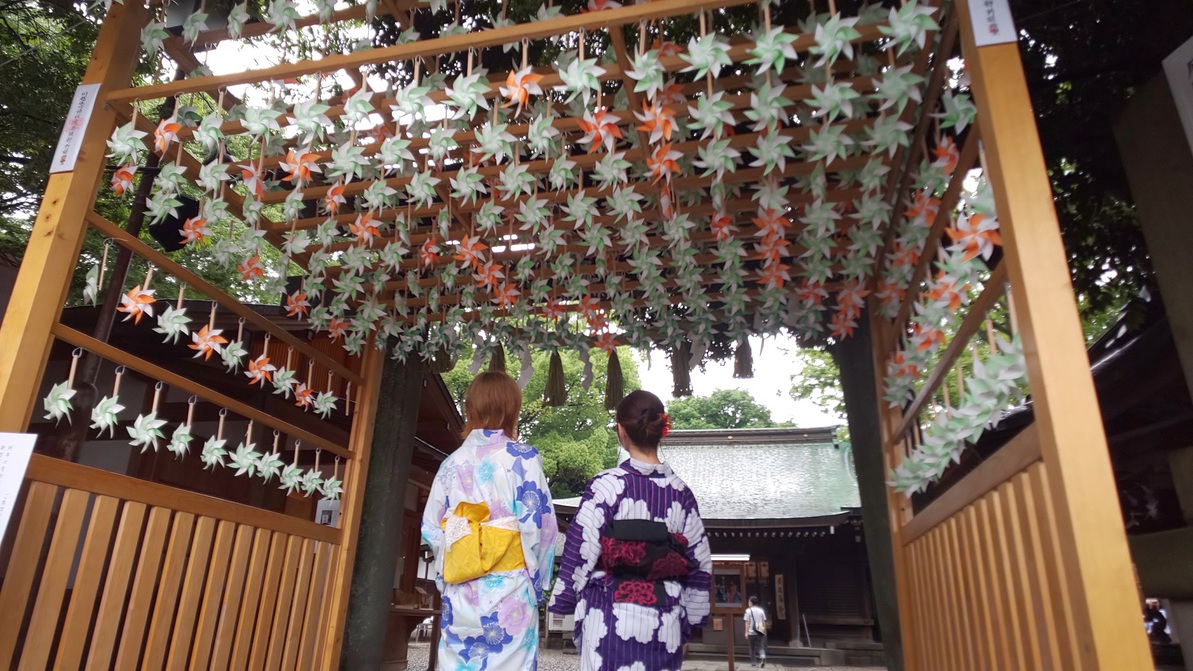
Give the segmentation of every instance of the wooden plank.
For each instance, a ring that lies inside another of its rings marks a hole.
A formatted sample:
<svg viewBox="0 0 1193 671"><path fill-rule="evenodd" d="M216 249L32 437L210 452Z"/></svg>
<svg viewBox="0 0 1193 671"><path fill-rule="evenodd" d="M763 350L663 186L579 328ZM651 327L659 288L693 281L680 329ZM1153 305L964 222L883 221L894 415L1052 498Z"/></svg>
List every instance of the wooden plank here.
<svg viewBox="0 0 1193 671"><path fill-rule="evenodd" d="M85 232L84 213L91 208L106 166L106 143L114 125L114 112L103 104L96 104L83 131L79 154L74 171L50 174L4 317L0 324L0 387L0 432L23 432L34 407L51 345L50 326L58 321L68 293ZM136 2L116 5L108 13L99 32L82 84L99 84L101 101L113 89L128 85L140 55L139 42L128 37L138 34L149 18L145 4Z"/></svg>
<svg viewBox="0 0 1193 671"><path fill-rule="evenodd" d="M3 583L0 587L0 612L9 615L0 619L0 668L11 668L20 630L23 623L36 573L58 491L57 487L35 483L29 487Z"/></svg>
<svg viewBox="0 0 1193 671"><path fill-rule="evenodd" d="M466 34L329 56L316 60L303 60L267 68L232 74L190 78L151 86L135 87L114 91L107 96L108 101L148 100L219 87L283 79L342 69L356 69L365 65L418 58L429 60L435 56L494 46L528 39L533 40L585 30L590 31L678 15L749 4L749 0L660 0L646 5L631 5L597 12L568 15L552 19L477 31ZM799 51L806 50L815 40L809 33L796 40L792 46ZM856 41L865 41L865 34Z"/></svg>
<svg viewBox="0 0 1193 671"><path fill-rule="evenodd" d="M968 506L1016 474L1025 470L1040 459L1038 436L1033 423L1024 429L973 470L962 478L916 515L905 527L904 532L907 542L911 542Z"/></svg>
<svg viewBox="0 0 1193 671"><path fill-rule="evenodd" d="M285 671L297 668L300 651L301 635L309 602L308 598L311 590L312 574L316 564L316 542L310 539L305 539L299 551L299 563L297 569L293 596L282 643L283 652L279 667Z"/></svg>
<svg viewBox="0 0 1193 671"><path fill-rule="evenodd" d="M1011 545L1008 537L1009 531L1003 503L1004 496L1001 489L996 489L987 496L991 515L991 528L1000 584L998 599L1001 603L1006 624L1007 643L1013 668L1034 668L1027 666L1026 642L1021 638L1024 630L1016 589L1016 575L1012 566L1013 557Z"/></svg>
<svg viewBox="0 0 1193 671"><path fill-rule="evenodd" d="M36 596L36 600L25 639L20 661L20 670L41 671L47 668L61 611L63 600L91 495L87 492L76 490L66 490L63 495L50 546L45 562Z"/></svg>
<svg viewBox="0 0 1193 671"><path fill-rule="evenodd" d="M1023 644L1029 668L1041 668L1042 664L1037 624L1038 613L1035 608L1035 597L1032 593L1026 556L1023 545L1023 535L1020 526L1020 505L1018 488L1015 480L1009 480L999 489L1006 528L1006 541L1011 560L1009 564L1014 581L1006 587L1013 591L1012 598L1017 602L1021 625L1020 638Z"/></svg>
<svg viewBox="0 0 1193 671"><path fill-rule="evenodd" d="M120 501L112 497L97 496L92 505L90 518L73 584L54 665L55 671L74 671L82 667L82 655L87 639L104 569L107 563Z"/></svg>
<svg viewBox="0 0 1193 671"><path fill-rule="evenodd" d="M197 671L208 668L215 643L215 631L219 618L220 606L227 584L227 578L230 560L233 554L233 542L237 526L234 522L226 521L219 521L216 532L197 621L190 651L190 669ZM240 527L246 530L244 536L249 537L247 527Z"/></svg>
<svg viewBox="0 0 1193 671"><path fill-rule="evenodd" d="M271 627L267 637L262 640L261 645L267 649L264 668L273 670L278 668L284 655L286 633L296 591L300 563L304 562L309 563L309 556L304 556L304 551L310 543L310 550L313 551L313 541L292 536L288 539L286 553L283 562L278 594L273 614Z"/></svg>
<svg viewBox="0 0 1193 671"><path fill-rule="evenodd" d="M1003 583L998 573L999 561L995 545L989 503L985 497L975 503L979 526L978 538L981 552L981 573L987 577L989 586L986 603L991 610L994 635L994 640L992 660L996 669L1010 668L1012 662L1008 643L1007 624L1001 597Z"/></svg>
<svg viewBox="0 0 1193 671"><path fill-rule="evenodd" d="M205 579L208 573L217 521L210 517L201 517L196 524L190 552L169 646L169 654L165 657L166 668L172 670L181 670L186 668L193 638L201 599L204 593Z"/></svg>
<svg viewBox="0 0 1193 671"><path fill-rule="evenodd" d="M1031 487L1031 495L1040 513L1039 519L1041 548L1044 558L1042 565L1046 580L1050 587L1049 594L1052 604L1053 621L1059 639L1056 654L1058 661L1057 668L1067 670L1080 668L1081 654L1074 626L1067 581L1063 577L1062 556L1058 544L1054 513L1051 508L1051 495L1046 464L1042 463L1028 470Z"/></svg>
<svg viewBox="0 0 1193 671"><path fill-rule="evenodd" d="M260 671L269 653L270 636L280 589L280 580L286 563L291 556L295 542L295 537L282 534L274 534L269 556L266 564L261 595L257 609L256 623L252 636L248 657L248 668L252 671Z"/></svg>
<svg viewBox="0 0 1193 671"><path fill-rule="evenodd" d="M30 460L26 477L31 480L53 484L69 488L80 489L128 501L136 501L153 506L162 506L199 516L210 516L256 527L263 527L324 541L336 542L340 536L339 530L290 516L242 505L203 495L40 455L34 454Z"/></svg>
<svg viewBox="0 0 1193 671"><path fill-rule="evenodd" d="M1049 181L1017 43L976 47L968 3L955 3L961 17L963 52L971 79L985 151L986 164L994 194L1015 301L1014 310L1021 332L1040 441L1052 488L1061 556L1081 647L1093 650L1080 667L1089 671L1112 671L1148 668L1153 664L1145 633L1139 625L1138 596L1113 475L1058 224Z"/></svg>
<svg viewBox="0 0 1193 671"><path fill-rule="evenodd" d="M141 539L141 550L121 630L115 665L119 669L133 669L137 667L144 651L146 627L154 592L161 573L160 569L173 511L160 507L153 507L149 512L149 518Z"/></svg>
<svg viewBox="0 0 1193 671"><path fill-rule="evenodd" d="M959 644L964 662L964 668L977 669L982 661L977 656L974 640L978 637L971 608L974 604L966 571L967 565L966 558L963 553L959 536L959 521L957 516L952 516L943 530L950 560L950 569L954 586L958 616L961 633Z"/></svg>
<svg viewBox="0 0 1193 671"><path fill-rule="evenodd" d="M51 330L54 336L63 341L82 348L116 364L122 365L191 395L195 395L209 402L227 409L231 412L286 434L327 450L344 458L351 459L352 455L343 447L323 437L285 421L271 414L225 395L107 343L102 342L62 324L55 324Z"/></svg>
<svg viewBox="0 0 1193 671"><path fill-rule="evenodd" d="M931 644L932 628L931 614L932 610L931 597L924 577L929 562L926 550L927 542L922 538L907 546L906 557L909 578L908 593L912 595L916 603L914 625L914 637L906 642L903 647L921 651L920 656L928 668L932 668L931 652L937 649Z"/></svg>
<svg viewBox="0 0 1193 671"><path fill-rule="evenodd" d="M953 576L952 560L946 538L946 525L941 525L930 534L935 552L934 571L931 579L939 585L941 598L939 603L940 609L938 616L945 640L945 646L949 669L957 669L966 668L961 649L966 643L957 612L958 597Z"/></svg>
<svg viewBox="0 0 1193 671"><path fill-rule="evenodd" d="M309 358L332 371L337 375L358 385L362 382L361 376L293 334L204 279L128 233L94 211L90 209L86 215L87 222L96 230L150 263L186 284L189 289L199 292L218 303L220 307L236 315L264 332L294 348L295 352Z"/></svg>
<svg viewBox="0 0 1193 671"><path fill-rule="evenodd" d="M138 548L142 535L142 529L146 514L146 505L134 502L128 502L123 505L120 522L110 555L103 592L97 612L86 667L87 671L98 671L110 668L130 579L134 568Z"/></svg>
<svg viewBox="0 0 1193 671"><path fill-rule="evenodd" d="M975 624L976 652L980 661L980 668L997 671L993 648L993 632L988 598L986 576L982 569L980 548L977 542L978 521L976 507L971 505L958 513L961 521L959 533L967 578L969 582L969 605Z"/></svg>
<svg viewBox="0 0 1193 671"><path fill-rule="evenodd" d="M173 625L177 617L177 603L187 557L195 524L195 516L188 513L176 513L157 589L155 604L153 608L142 666L143 669L161 669L164 663Z"/></svg>
<svg viewBox="0 0 1193 671"><path fill-rule="evenodd" d="M336 605L334 589L339 579L341 563L344 559L344 554L332 548L328 563L328 570L329 582L318 611L318 618L319 626L315 638L312 662L317 668L327 668L328 661L340 658L340 653L337 647L342 644L342 639L338 642L333 639L330 629L335 625L333 618L335 614ZM341 618L340 627L344 622Z"/></svg>
<svg viewBox="0 0 1193 671"><path fill-rule="evenodd" d="M361 388L353 421L349 449L357 458L346 462L344 472L344 491L341 506L342 545L336 548L329 575L332 579L327 616L321 628L320 641L326 636L329 640L322 656L316 655L315 662L319 668L333 668L338 666L343 640L356 548L358 539L367 470L378 402L378 396L384 353L371 346L367 346L361 369L368 383Z"/></svg>
<svg viewBox="0 0 1193 671"><path fill-rule="evenodd" d="M1012 483L1015 490L1018 513L1018 532L1028 580L1027 588L1033 610L1036 614L1034 635L1040 648L1041 668L1056 669L1056 660L1059 644L1055 618L1049 593L1056 587L1046 581L1045 565L1049 558L1043 554L1039 532L1040 524L1039 518L1043 512L1034 498L1028 473L1017 474Z"/></svg>
<svg viewBox="0 0 1193 671"><path fill-rule="evenodd" d="M258 530L256 536L248 566L244 590L240 604L238 622L235 632L230 665L234 669L245 669L247 665L262 592L265 582L268 559L275 554L274 549L284 535L280 533L271 534L266 530ZM274 546L269 543L272 537Z"/></svg>
<svg viewBox="0 0 1193 671"><path fill-rule="evenodd" d="M227 588L224 596L212 651L210 669L227 669L236 635L238 620L250 559L254 545L258 543L263 545L268 542L268 531L242 525L237 529L235 544L227 575ZM192 664L192 669L202 669L208 667Z"/></svg>
<svg viewBox="0 0 1193 671"><path fill-rule="evenodd" d="M317 546L311 585L303 612L303 620L299 644L298 662L296 668L302 670L314 668L316 641L321 635L320 620L319 616L324 602L327 586L333 579L328 570L331 555L334 549L326 543L318 543Z"/></svg>

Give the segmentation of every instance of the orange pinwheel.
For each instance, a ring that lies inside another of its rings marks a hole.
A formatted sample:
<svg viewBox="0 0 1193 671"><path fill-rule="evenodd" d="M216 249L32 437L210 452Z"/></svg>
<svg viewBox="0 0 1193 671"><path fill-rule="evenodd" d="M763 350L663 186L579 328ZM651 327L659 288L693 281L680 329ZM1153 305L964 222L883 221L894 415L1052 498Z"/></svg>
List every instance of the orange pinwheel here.
<svg viewBox="0 0 1193 671"><path fill-rule="evenodd" d="M790 281L790 275L787 271L791 268L786 264L775 262L768 262L759 273L760 280L767 288L780 288L784 286L785 282Z"/></svg>
<svg viewBox="0 0 1193 671"><path fill-rule="evenodd" d="M919 324L914 324L910 338L911 342L915 343L917 351L925 351L937 347L947 344L947 338L944 332L940 329L934 326L927 326Z"/></svg>
<svg viewBox="0 0 1193 671"><path fill-rule="evenodd" d="M137 169L136 164L129 164L116 169L110 183L113 193L118 196L122 195L130 190L132 186L132 181Z"/></svg>
<svg viewBox="0 0 1193 671"><path fill-rule="evenodd" d="M735 231L733 224L733 219L723 212L717 212L710 218L710 228L714 235L717 241L723 242L729 239Z"/></svg>
<svg viewBox="0 0 1193 671"><path fill-rule="evenodd" d="M493 293L493 300L499 308L505 308L514 306L520 293L514 286L503 282Z"/></svg>
<svg viewBox="0 0 1193 671"><path fill-rule="evenodd" d="M207 235L211 234L210 230L207 226L207 220L200 217L190 217L183 224L181 237L185 244L198 243L202 243Z"/></svg>
<svg viewBox="0 0 1193 671"><path fill-rule="evenodd" d="M290 317L299 317L307 315L310 305L307 295L300 290L286 296L286 303L287 315Z"/></svg>
<svg viewBox="0 0 1193 671"><path fill-rule="evenodd" d="M334 215L338 212L340 205L346 204L346 199L344 195L346 184L338 183L330 187L324 198L324 211L329 215Z"/></svg>
<svg viewBox="0 0 1193 671"><path fill-rule="evenodd" d="M264 275L264 269L259 256L254 256L237 266L243 280L248 281L260 277Z"/></svg>
<svg viewBox="0 0 1193 671"><path fill-rule="evenodd" d="M466 268L478 269L484 260L483 253L489 247L480 241L480 236L466 236L460 241L458 253L453 256L454 259L461 262Z"/></svg>
<svg viewBox="0 0 1193 671"><path fill-rule="evenodd" d="M586 7L583 11L590 12L594 12L618 8L623 5L615 0L588 0Z"/></svg>
<svg viewBox="0 0 1193 671"><path fill-rule="evenodd" d="M653 177L652 184L656 184L661 180L669 184L673 175L681 171L677 161L683 156L680 152L672 149L672 145L668 142L658 146L652 152L647 161L648 170Z"/></svg>
<svg viewBox="0 0 1193 671"><path fill-rule="evenodd" d="M549 299L543 306L543 314L547 320L554 322L557 321L564 316L565 311L562 305L555 299Z"/></svg>
<svg viewBox="0 0 1193 671"><path fill-rule="evenodd" d="M209 360L212 354L218 352L227 341L221 334L222 329L210 329L206 325L196 332L192 332L192 344L187 346L196 352L195 358L203 356L205 360Z"/></svg>
<svg viewBox="0 0 1193 671"><path fill-rule="evenodd" d="M177 140L177 134L182 128L182 124L171 118L169 119L162 119L154 131L154 147L156 152L160 155L165 153L171 143Z"/></svg>
<svg viewBox="0 0 1193 671"><path fill-rule="evenodd" d="M909 247L903 243L897 242L891 254L891 262L893 267L914 267L918 261L919 255L916 249Z"/></svg>
<svg viewBox="0 0 1193 671"><path fill-rule="evenodd" d="M841 310L834 313L830 320L830 331L831 335L837 338L851 337L858 326L856 316L844 310Z"/></svg>
<svg viewBox="0 0 1193 671"><path fill-rule="evenodd" d="M295 389L295 406L306 409L310 407L314 400L314 392L306 385L300 382Z"/></svg>
<svg viewBox="0 0 1193 671"><path fill-rule="evenodd" d="M504 108L517 105L515 115L520 113L527 103L530 95L540 95L542 91L538 83L545 76L534 73L528 65L520 70L511 70L507 78L505 85L500 87L500 92L508 101L501 106Z"/></svg>
<svg viewBox="0 0 1193 671"><path fill-rule="evenodd" d="M906 216L910 219L915 219L921 217L928 221L934 220L940 207L940 201L926 192L918 192L913 201L906 209Z"/></svg>
<svg viewBox="0 0 1193 671"><path fill-rule="evenodd" d="M950 175L956 170L960 156L959 151L955 142L951 137L944 136L934 149L933 152L936 158L933 165L942 168L946 174Z"/></svg>
<svg viewBox="0 0 1193 671"><path fill-rule="evenodd" d="M135 324L139 324L140 319L146 315L153 317L154 291L150 289L143 290L139 284L121 297L121 306L117 309L127 314L124 320L133 319Z"/></svg>
<svg viewBox="0 0 1193 671"><path fill-rule="evenodd" d="M595 338L595 346L610 355L616 348L617 344L616 337L612 332L604 331Z"/></svg>
<svg viewBox="0 0 1193 671"><path fill-rule="evenodd" d="M938 278L927 293L927 295L931 300L945 303L951 311L955 312L960 309L966 297L965 294L967 287L958 287L956 281L952 278L943 276Z"/></svg>
<svg viewBox="0 0 1193 671"><path fill-rule="evenodd" d="M356 220L349 226L350 232L356 237L358 244L367 245L371 245L375 237L380 235L378 227L374 223L373 215L370 213L365 213L357 216Z"/></svg>
<svg viewBox="0 0 1193 671"><path fill-rule="evenodd" d="M801 284L797 292L797 297L800 303L811 306L822 306L824 300L828 295L823 283L805 279Z"/></svg>
<svg viewBox="0 0 1193 671"><path fill-rule="evenodd" d="M241 166L242 180L249 192L257 197L264 196L264 183L261 177L258 167L250 162L247 166Z"/></svg>
<svg viewBox="0 0 1193 671"><path fill-rule="evenodd" d="M495 290L504 278L504 273L498 265L489 260L483 267L480 267L474 275L477 285L482 288L487 288L491 290Z"/></svg>
<svg viewBox="0 0 1193 671"><path fill-rule="evenodd" d="M652 144L656 143L661 139L669 142L675 129L675 109L653 102L643 101L643 112L634 114L643 124L636 127L639 130L650 133L648 141Z"/></svg>
<svg viewBox="0 0 1193 671"><path fill-rule="evenodd" d="M585 133L579 142L589 144L589 153L595 151L597 147L603 145L607 151L613 151L617 140L623 137L619 124L621 118L603 108L587 114L577 122L579 126Z"/></svg>
<svg viewBox="0 0 1193 671"><path fill-rule="evenodd" d="M277 368L270 363L270 359L263 354L254 360L249 362L245 375L250 379L249 385L258 384L263 387L265 382L272 380L272 374Z"/></svg>
<svg viewBox="0 0 1193 671"><path fill-rule="evenodd" d="M280 162L281 167L288 172L285 181L293 182L295 186L300 188L309 183L313 172L321 172L321 168L317 164L318 154L306 151L296 152L290 148L284 161Z"/></svg>
<svg viewBox="0 0 1193 671"><path fill-rule="evenodd" d="M683 50L677 43L670 41L661 41L656 38L652 44L651 48L658 51L660 58L668 58L678 56Z"/></svg>
<svg viewBox="0 0 1193 671"><path fill-rule="evenodd" d="M420 263L425 267L429 268L435 265L438 261L441 249L436 243L434 237L426 239L419 250Z"/></svg>
<svg viewBox="0 0 1193 671"><path fill-rule="evenodd" d="M918 378L921 373L917 364L907 360L902 351L897 351L891 360L892 372L894 377Z"/></svg>
<svg viewBox="0 0 1193 671"><path fill-rule="evenodd" d="M960 246L964 251L964 258L969 261L980 255L985 259L989 259L993 252L994 246L1001 246L1002 242L996 219L980 213L975 213L968 217L959 218L955 228L946 229L946 232L953 241L955 246Z"/></svg>
<svg viewBox="0 0 1193 671"><path fill-rule="evenodd" d="M328 323L327 328L331 342L336 342L347 333L349 323L346 321L337 317L332 317Z"/></svg>

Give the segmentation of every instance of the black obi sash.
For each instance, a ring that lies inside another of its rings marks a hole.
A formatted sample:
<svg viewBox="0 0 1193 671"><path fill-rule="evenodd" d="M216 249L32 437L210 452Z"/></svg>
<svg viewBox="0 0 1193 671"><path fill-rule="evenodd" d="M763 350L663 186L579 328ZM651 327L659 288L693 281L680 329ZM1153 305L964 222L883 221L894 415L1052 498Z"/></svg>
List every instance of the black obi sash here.
<svg viewBox="0 0 1193 671"><path fill-rule="evenodd" d="M680 579L688 575L693 569L687 558L688 539L679 534L671 534L664 523L650 520L612 520L602 530L600 563L607 576L612 580L614 588L613 601L659 607L666 602L666 594L663 581Z"/></svg>

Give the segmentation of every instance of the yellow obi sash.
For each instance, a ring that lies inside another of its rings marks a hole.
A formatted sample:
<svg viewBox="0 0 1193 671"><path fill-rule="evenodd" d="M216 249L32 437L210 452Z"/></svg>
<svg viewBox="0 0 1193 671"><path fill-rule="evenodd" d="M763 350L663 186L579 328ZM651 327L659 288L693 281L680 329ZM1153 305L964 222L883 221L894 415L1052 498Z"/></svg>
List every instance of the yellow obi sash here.
<svg viewBox="0 0 1193 671"><path fill-rule="evenodd" d="M517 518L510 516L491 521L489 507L484 503L460 502L441 524L445 532L444 581L448 583L464 583L494 572L510 571L526 568Z"/></svg>

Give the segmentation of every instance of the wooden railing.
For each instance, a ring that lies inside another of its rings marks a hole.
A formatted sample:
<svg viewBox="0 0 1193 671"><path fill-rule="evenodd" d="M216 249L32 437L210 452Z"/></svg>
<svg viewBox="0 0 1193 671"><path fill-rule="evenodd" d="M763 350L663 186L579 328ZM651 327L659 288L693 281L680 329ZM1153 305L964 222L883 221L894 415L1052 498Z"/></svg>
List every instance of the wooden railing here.
<svg viewBox="0 0 1193 671"><path fill-rule="evenodd" d="M13 524L15 535L0 595L0 667L20 669L315 669L327 642L331 588L338 574L342 531L293 517L244 506L34 454L28 470L26 495Z"/></svg>

